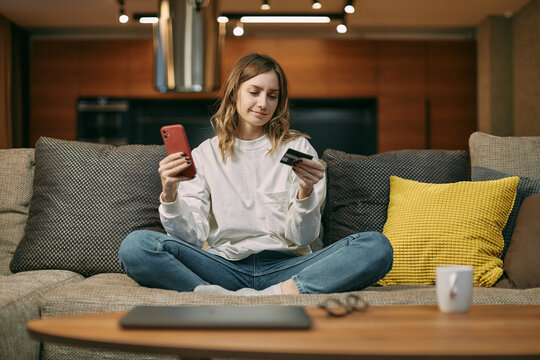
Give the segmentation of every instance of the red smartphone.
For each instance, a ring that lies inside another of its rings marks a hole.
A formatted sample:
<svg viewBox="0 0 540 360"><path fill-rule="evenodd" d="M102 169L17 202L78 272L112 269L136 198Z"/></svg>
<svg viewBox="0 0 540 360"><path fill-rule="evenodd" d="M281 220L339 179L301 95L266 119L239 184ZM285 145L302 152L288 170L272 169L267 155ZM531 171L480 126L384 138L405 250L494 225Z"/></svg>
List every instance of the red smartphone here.
<svg viewBox="0 0 540 360"><path fill-rule="evenodd" d="M196 175L196 168L192 158L191 151L184 127L179 124L175 125L171 125L165 126L161 128L161 133L168 155L172 154L182 152L192 159L192 164L186 169L180 173L180 175L192 178Z"/></svg>

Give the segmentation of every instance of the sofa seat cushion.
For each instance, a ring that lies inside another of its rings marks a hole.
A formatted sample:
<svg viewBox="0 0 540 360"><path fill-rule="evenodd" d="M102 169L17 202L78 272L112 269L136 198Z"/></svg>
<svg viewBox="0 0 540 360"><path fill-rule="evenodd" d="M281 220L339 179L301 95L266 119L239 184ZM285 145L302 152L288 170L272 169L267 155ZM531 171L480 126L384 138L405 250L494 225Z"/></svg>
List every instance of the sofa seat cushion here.
<svg viewBox="0 0 540 360"><path fill-rule="evenodd" d="M15 272L48 269L69 270L88 276L103 272L122 272L118 259L118 250L123 239L132 231L142 229L163 231L159 218L158 209L161 186L158 171L159 162L166 154L164 147L156 145L131 145L119 146L60 140L42 137L36 142L35 157L35 177L28 221L24 237L18 247L11 263L11 270Z"/></svg>
<svg viewBox="0 0 540 360"><path fill-rule="evenodd" d="M69 271L36 271L26 272L0 277L0 359L39 359L40 343L33 340L27 335L26 326L27 321L40 317L40 303L43 295L57 287L81 281L84 277Z"/></svg>
<svg viewBox="0 0 540 360"><path fill-rule="evenodd" d="M32 193L32 187L34 164L34 149L10 149L6 150L2 149L0 152L0 275L11 275L9 264L15 252L17 246L23 237L24 230L28 215L28 209Z"/></svg>
<svg viewBox="0 0 540 360"><path fill-rule="evenodd" d="M88 278L83 281L58 288L46 294L43 299L42 306L42 316L47 317L81 313L87 313L126 311L137 305L282 305L317 306L328 298L343 298L349 293L337 294L321 294L313 295L309 294L250 297L215 295L154 289L139 286L124 274L100 274ZM351 294L358 294L372 306L391 305L436 305L436 291L433 285L398 285L385 287L374 286ZM487 288L474 288L473 300L475 304L540 304L540 288L523 290Z"/></svg>
<svg viewBox="0 0 540 360"><path fill-rule="evenodd" d="M19 273L8 276L4 276L0 277L0 306L0 310L3 314L5 311L10 312L14 310L11 306L17 306L20 300L27 299L35 294L43 294L59 286L83 280L84 277L74 272L61 270L44 270L42 271L31 271Z"/></svg>

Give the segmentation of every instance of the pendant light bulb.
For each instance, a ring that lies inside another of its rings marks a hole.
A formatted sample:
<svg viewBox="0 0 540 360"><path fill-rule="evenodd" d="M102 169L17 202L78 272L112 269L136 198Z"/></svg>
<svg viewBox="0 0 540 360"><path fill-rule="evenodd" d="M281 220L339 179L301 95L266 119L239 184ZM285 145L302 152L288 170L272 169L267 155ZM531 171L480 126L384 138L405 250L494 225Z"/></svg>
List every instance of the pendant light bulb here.
<svg viewBox="0 0 540 360"><path fill-rule="evenodd" d="M260 9L263 10L270 10L270 6L268 2L268 0L263 0L263 4L262 2Z"/></svg>
<svg viewBox="0 0 540 360"><path fill-rule="evenodd" d="M243 25L239 20L233 30L233 35L239 37L244 35L244 32Z"/></svg>
<svg viewBox="0 0 540 360"><path fill-rule="evenodd" d="M345 24L343 23L341 23L337 25L336 30L338 33L343 34L347 32L347 28Z"/></svg>
<svg viewBox="0 0 540 360"><path fill-rule="evenodd" d="M351 14L355 12L355 8L353 4L354 0L348 0L345 7L344 8L344 12L348 14Z"/></svg>
<svg viewBox="0 0 540 360"><path fill-rule="evenodd" d="M119 16L118 21L123 24L127 23L129 20L129 16L126 14L125 9L125 0L117 0L119 7L119 11L120 15Z"/></svg>
<svg viewBox="0 0 540 360"><path fill-rule="evenodd" d="M124 24L128 22L129 21L129 17L126 13L125 15L124 9L122 9L121 8L119 17L118 19L120 23Z"/></svg>

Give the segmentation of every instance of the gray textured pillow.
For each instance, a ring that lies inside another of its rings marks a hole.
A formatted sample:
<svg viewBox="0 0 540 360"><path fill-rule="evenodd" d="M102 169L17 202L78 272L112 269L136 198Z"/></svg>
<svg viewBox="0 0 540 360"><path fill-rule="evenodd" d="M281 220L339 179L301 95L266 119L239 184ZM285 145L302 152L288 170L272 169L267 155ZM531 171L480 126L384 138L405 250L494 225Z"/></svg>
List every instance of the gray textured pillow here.
<svg viewBox="0 0 540 360"><path fill-rule="evenodd" d="M324 235L324 242L326 246L354 233L369 231L375 231L382 232L387 216L390 186L389 179L393 175L408 179L424 182L435 183L448 183L468 180L469 175L468 157L466 151L432 150L404 150L388 152L369 156L352 156L337 150L327 149L323 155L323 159L327 164L327 173L328 179L326 204L323 215Z"/></svg>
<svg viewBox="0 0 540 360"><path fill-rule="evenodd" d="M475 132L470 136L469 143L471 162L471 167L479 166L496 170L509 174L522 177L540 178L540 136L520 137L515 136L507 137L500 137L479 132Z"/></svg>
<svg viewBox="0 0 540 360"><path fill-rule="evenodd" d="M0 275L11 275L9 264L15 252L17 246L23 237L25 225L28 217L28 209L32 193L32 187L34 164L34 149L10 149L8 150L0 150Z"/></svg>
<svg viewBox="0 0 540 360"><path fill-rule="evenodd" d="M501 258L504 260L506 254L509 246L516 223L520 207L524 199L529 196L540 193L540 179L526 177L522 176L520 179L517 189L517 193L513 208L503 232L504 243L504 247ZM515 174L508 174L495 170L478 166L473 166L471 172L471 177L473 181L485 181L501 179L506 177L515 176Z"/></svg>
<svg viewBox="0 0 540 360"><path fill-rule="evenodd" d="M59 140L50 138L40 138L36 144L34 188L25 235L18 247L11 263L11 271L16 272L31 270L52 269L72 270L86 276L104 272L122 272L117 256L120 243L129 232L139 229L162 230L157 209L161 187L157 170L159 161L167 154L162 146L129 145L116 147L108 145Z"/></svg>

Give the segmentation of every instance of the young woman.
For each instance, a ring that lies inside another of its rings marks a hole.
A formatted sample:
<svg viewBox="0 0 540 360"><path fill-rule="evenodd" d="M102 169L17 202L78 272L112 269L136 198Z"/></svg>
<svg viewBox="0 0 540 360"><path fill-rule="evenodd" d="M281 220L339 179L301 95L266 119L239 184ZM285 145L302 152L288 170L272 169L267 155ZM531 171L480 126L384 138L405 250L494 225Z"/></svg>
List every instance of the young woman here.
<svg viewBox="0 0 540 360"><path fill-rule="evenodd" d="M205 141L192 151L193 160L181 153L169 155L160 162L159 171L162 182L160 217L167 234L148 231L135 231L125 238L119 252L120 261L128 275L142 286L205 293L248 295L342 292L363 289L385 276L392 266L392 246L383 234L372 232L352 235L314 253L309 245L319 236L322 204L325 197L325 168L318 160L317 154L304 135L289 128L287 81L281 66L269 56L251 54L242 58L236 63L223 87L220 107L212 119L217 136ZM292 167L279 162L288 148L311 154L313 159L298 159ZM179 176L194 160L198 173L194 179Z"/></svg>

